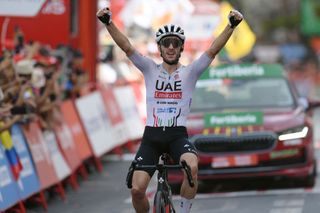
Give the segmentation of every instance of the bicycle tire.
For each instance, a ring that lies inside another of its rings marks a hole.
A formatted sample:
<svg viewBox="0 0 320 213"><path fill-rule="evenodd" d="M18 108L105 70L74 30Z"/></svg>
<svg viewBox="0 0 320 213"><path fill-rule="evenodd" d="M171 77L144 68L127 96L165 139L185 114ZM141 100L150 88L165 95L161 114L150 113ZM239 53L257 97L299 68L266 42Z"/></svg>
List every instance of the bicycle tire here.
<svg viewBox="0 0 320 213"><path fill-rule="evenodd" d="M154 213L169 213L170 211L169 205L167 205L165 199L166 199L163 192L161 191L157 191L154 198Z"/></svg>

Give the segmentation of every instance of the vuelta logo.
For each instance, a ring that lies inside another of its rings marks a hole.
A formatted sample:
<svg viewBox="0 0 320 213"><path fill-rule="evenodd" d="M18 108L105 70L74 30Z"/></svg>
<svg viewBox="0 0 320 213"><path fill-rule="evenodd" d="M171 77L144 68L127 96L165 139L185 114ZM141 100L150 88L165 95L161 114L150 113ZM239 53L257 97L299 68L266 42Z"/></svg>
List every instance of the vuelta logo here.
<svg viewBox="0 0 320 213"><path fill-rule="evenodd" d="M181 84L181 80L173 82L173 86L170 82L166 82L157 80L156 83L156 89L154 97L156 98L165 99L182 99Z"/></svg>

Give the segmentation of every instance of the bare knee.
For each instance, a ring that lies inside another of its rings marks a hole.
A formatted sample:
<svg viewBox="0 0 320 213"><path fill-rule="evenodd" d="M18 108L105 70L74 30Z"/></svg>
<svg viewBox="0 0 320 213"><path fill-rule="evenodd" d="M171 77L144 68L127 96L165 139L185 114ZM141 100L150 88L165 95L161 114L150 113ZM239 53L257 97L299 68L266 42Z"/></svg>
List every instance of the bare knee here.
<svg viewBox="0 0 320 213"><path fill-rule="evenodd" d="M141 200L144 199L145 195L145 190L135 187L134 186L131 190L131 194L133 199L137 200Z"/></svg>

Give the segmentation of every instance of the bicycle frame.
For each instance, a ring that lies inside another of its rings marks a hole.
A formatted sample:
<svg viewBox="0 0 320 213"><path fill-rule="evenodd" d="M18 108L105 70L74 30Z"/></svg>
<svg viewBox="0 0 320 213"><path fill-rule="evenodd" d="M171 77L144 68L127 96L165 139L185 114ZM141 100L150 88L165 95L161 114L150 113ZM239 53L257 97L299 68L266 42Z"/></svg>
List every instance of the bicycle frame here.
<svg viewBox="0 0 320 213"><path fill-rule="evenodd" d="M186 172L188 179L189 184L192 188L194 185L191 174L191 170L185 161L181 161L181 164L173 165L168 165L168 155L164 153L160 156L163 163L161 163L154 165L138 165L138 161L133 161L127 176L126 181L128 188L132 188L132 178L134 170L144 168L152 168L158 170L157 179L157 189L156 193L154 197L154 213L176 213L172 200L172 193L171 188L168 182L168 169L182 169Z"/></svg>
<svg viewBox="0 0 320 213"><path fill-rule="evenodd" d="M154 213L158 213L158 210L156 209L158 204L156 203L158 202L157 197L157 192L161 192L163 193L162 195L164 198L164 207L165 213L169 213L173 212L174 213L176 212L172 201L172 193L171 188L168 182L168 173L167 169L171 167L167 167L167 157L166 155L162 155L161 158L163 160L163 164L158 164L157 163L156 168L158 172L157 177L157 189L156 193L154 197ZM177 168L176 166L172 167L172 168L176 169Z"/></svg>

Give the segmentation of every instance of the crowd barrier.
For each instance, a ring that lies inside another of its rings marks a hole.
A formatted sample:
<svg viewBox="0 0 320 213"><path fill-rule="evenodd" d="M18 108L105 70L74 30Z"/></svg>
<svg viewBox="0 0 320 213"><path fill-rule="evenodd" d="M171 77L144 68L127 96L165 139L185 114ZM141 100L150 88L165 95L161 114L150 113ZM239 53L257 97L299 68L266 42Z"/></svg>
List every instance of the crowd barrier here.
<svg viewBox="0 0 320 213"><path fill-rule="evenodd" d="M142 136L145 121L144 100L144 89L139 83L132 83L128 85L113 87L104 85L74 100L67 100L60 105L61 119L52 130L42 130L38 121L34 120L26 124L14 124L9 131L1 132L0 159L0 213L11 212L26 212L25 202L39 202L46 211L49 207L46 200L45 191L54 189L64 201L66 196L63 183L69 183L73 189L77 190L79 186L77 176L81 175L85 180L88 174L84 165L85 162L93 162L99 172L102 168L100 160L103 155L113 152L120 154L122 147L130 149L133 142L139 142Z"/></svg>

